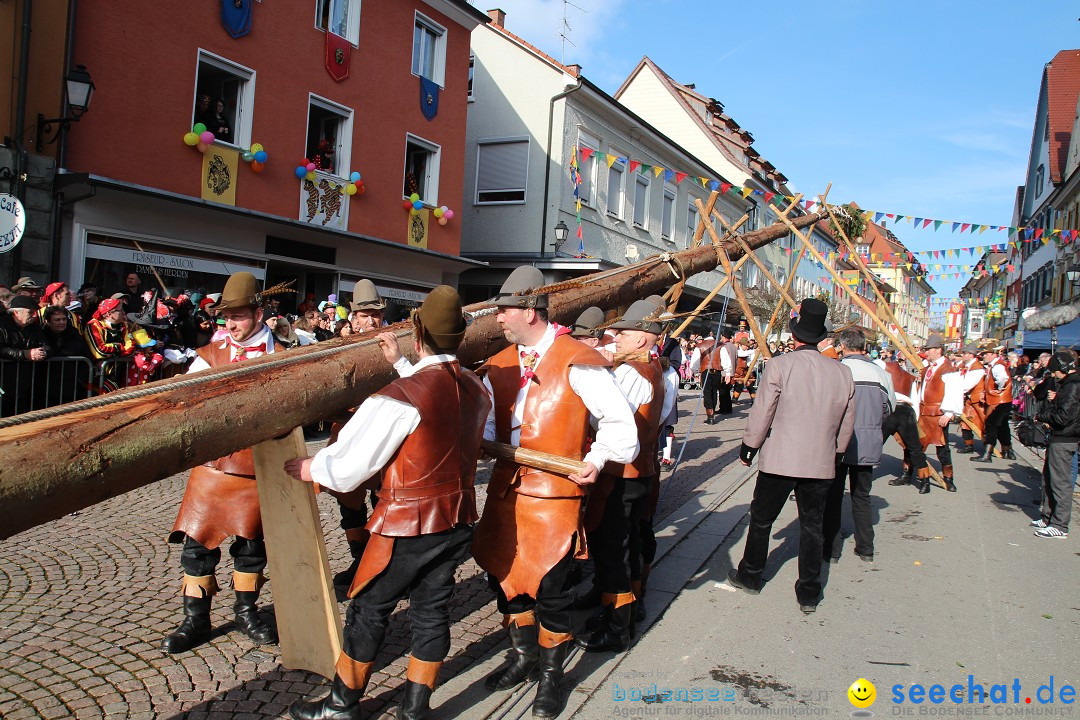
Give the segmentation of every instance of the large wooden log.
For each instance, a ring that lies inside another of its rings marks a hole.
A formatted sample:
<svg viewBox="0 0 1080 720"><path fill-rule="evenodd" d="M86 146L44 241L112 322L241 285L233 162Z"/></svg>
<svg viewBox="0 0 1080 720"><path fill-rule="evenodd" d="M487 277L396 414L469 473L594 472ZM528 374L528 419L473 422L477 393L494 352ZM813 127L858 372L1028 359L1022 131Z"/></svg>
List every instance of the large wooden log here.
<svg viewBox="0 0 1080 720"><path fill-rule="evenodd" d="M296 427L324 419L355 405L393 379L393 371L383 358L372 332L266 356L233 366L167 380L46 411L45 417L24 423L25 417L0 419L0 539L262 441L284 435ZM548 288L550 319L569 324L590 304L611 310L666 288L678 280L673 268L687 277L716 268L717 252L709 244L588 276ZM473 305L476 316L458 353L463 363L478 363L506 345L493 308ZM758 248L788 234L789 228L779 223L743 235L749 247ZM402 323L390 328L406 338L402 345L411 347L411 325ZM793 221L803 228L822 219L816 212ZM729 257L743 255L734 242L724 242Z"/></svg>

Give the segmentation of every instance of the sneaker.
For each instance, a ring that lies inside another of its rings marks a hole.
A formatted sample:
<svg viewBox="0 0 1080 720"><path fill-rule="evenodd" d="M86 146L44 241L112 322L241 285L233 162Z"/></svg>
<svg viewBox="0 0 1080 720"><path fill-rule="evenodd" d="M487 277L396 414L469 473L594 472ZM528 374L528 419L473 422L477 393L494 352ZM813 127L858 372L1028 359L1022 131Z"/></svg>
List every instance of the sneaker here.
<svg viewBox="0 0 1080 720"><path fill-rule="evenodd" d="M1033 520L1029 523L1030 527L1038 529L1048 528L1048 524L1041 518Z"/></svg>
<svg viewBox="0 0 1080 720"><path fill-rule="evenodd" d="M1067 539L1068 533L1053 526L1049 526L1037 529L1034 534L1039 537L1051 539Z"/></svg>

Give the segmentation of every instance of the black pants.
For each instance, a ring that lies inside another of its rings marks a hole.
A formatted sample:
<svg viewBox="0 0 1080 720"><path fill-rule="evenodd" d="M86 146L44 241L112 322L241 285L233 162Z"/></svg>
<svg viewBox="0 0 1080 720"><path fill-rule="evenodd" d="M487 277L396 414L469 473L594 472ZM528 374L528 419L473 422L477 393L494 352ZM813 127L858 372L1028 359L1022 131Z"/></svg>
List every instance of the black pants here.
<svg viewBox="0 0 1080 720"><path fill-rule="evenodd" d="M536 598L525 595L519 595L512 599L508 599L494 576L489 575L489 584L496 591L498 608L502 614L518 614L533 610L538 623L554 633L571 633L571 611L572 603L570 577L574 552L572 546L569 552L548 571L539 584Z"/></svg>
<svg viewBox="0 0 1080 720"><path fill-rule="evenodd" d="M347 611L343 649L346 655L358 662L373 662L383 641L389 618L402 598L409 597L409 618L411 626L411 655L424 662L442 662L450 650L449 604L454 591L454 574L459 565L467 558L472 535L472 526L460 525L450 530L433 534L395 539L388 567L353 598Z"/></svg>
<svg viewBox="0 0 1080 720"><path fill-rule="evenodd" d="M947 430L944 430L945 439L943 444L935 447L936 454L939 461L941 463L943 475L950 477L952 476L952 463L951 448ZM946 473L946 468L950 469Z"/></svg>
<svg viewBox="0 0 1080 720"><path fill-rule="evenodd" d="M652 478L615 478L613 486L605 504L604 513L596 529L589 534L590 548L595 567L595 585L603 593L628 593L631 589L632 567L636 569L636 578L640 578L642 550L640 534L640 525L648 505Z"/></svg>
<svg viewBox="0 0 1080 720"><path fill-rule="evenodd" d="M706 410L710 412L716 410L718 403L718 398L722 381L722 374L716 371L710 370L704 370L702 378L703 394L703 404Z"/></svg>
<svg viewBox="0 0 1080 720"><path fill-rule="evenodd" d="M1077 451L1077 442L1051 441L1046 450L1042 475L1043 483L1043 493L1040 514L1044 522L1057 528L1067 533L1071 517L1073 486L1073 471L1072 466L1073 456Z"/></svg>
<svg viewBox="0 0 1080 720"><path fill-rule="evenodd" d="M795 593L800 604L817 604L821 591L820 574L823 555L822 523L826 499L832 479L809 479L789 477L759 472L750 511L750 524L743 557L738 569L739 579L752 588L760 588L768 553L768 545L773 525L793 490L796 496L800 526L799 555L799 577L795 584Z"/></svg>
<svg viewBox="0 0 1080 720"><path fill-rule="evenodd" d="M839 558L842 547L841 520L844 489L849 480L851 509L854 531L855 545L854 552L859 555L874 556L874 531L871 516L870 493L872 487L873 467L866 465L849 465L841 462L837 467L836 477L830 486L823 518L823 557Z"/></svg>
<svg viewBox="0 0 1080 720"><path fill-rule="evenodd" d="M897 404L896 408L882 424L883 439L887 441L892 434L898 434L904 445L904 461L907 467L918 469L926 466L926 456L919 439L918 428L914 410L911 406L904 404Z"/></svg>
<svg viewBox="0 0 1080 720"><path fill-rule="evenodd" d="M986 418L984 430L984 444L988 452L992 452L994 444L1000 442L1002 449L1011 448L1011 434L1009 423L1012 407L1010 403L1002 403L995 406Z"/></svg>
<svg viewBox="0 0 1080 720"><path fill-rule="evenodd" d="M213 574L221 557L220 547L211 550L190 537L185 536L181 557L181 565L185 573L192 576L204 576ZM248 573L261 573L267 563L265 543L262 539L249 539L236 537L230 548L230 554L234 560L234 568L237 572Z"/></svg>

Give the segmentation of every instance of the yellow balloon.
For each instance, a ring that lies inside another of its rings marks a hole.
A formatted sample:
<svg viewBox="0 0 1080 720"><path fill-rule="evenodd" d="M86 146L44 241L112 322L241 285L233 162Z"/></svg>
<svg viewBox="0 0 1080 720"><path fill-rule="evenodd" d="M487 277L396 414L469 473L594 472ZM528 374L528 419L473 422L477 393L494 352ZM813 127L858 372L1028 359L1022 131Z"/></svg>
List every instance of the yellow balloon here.
<svg viewBox="0 0 1080 720"><path fill-rule="evenodd" d="M264 147L259 143L253 143L250 148L250 152L255 153L264 150Z"/></svg>
<svg viewBox="0 0 1080 720"><path fill-rule="evenodd" d="M313 181L316 179L316 175L314 171L310 171L305 174L305 179L310 180L308 181Z"/></svg>
<svg viewBox="0 0 1080 720"><path fill-rule="evenodd" d="M356 194L357 188L355 184L349 183L351 184L346 185L346 192L349 196Z"/></svg>

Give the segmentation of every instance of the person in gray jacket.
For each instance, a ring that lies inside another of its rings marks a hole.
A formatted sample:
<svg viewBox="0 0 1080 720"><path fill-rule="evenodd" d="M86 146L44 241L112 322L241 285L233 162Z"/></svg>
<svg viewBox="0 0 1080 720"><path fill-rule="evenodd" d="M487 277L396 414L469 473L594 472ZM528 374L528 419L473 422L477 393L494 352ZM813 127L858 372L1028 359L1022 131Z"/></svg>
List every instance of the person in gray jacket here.
<svg viewBox="0 0 1080 720"><path fill-rule="evenodd" d="M855 425L854 386L850 369L818 352L817 345L827 334L825 322L829 306L812 297L801 302L798 318L790 321L790 329L799 346L794 351L770 360L762 378L757 396L750 412L739 459L748 467L760 448L759 471L750 510L750 523L742 562L727 577L733 587L754 594L760 593L772 526L793 491L797 502L800 526L799 553L799 577L794 588L800 608L806 615L816 611L821 591L820 573L823 553L822 522L826 496L835 476L837 456L847 449Z"/></svg>
<svg viewBox="0 0 1080 720"><path fill-rule="evenodd" d="M855 554L864 561L872 562L874 555L874 532L871 514L870 497L874 468L880 461L883 447L882 424L895 408L894 388L890 375L867 356L865 335L858 328L849 328L839 332L838 343L843 365L851 371L855 387L855 414L854 431L845 453L836 466L836 477L830 488L825 507L823 526L823 555L825 561L836 562L840 556L843 540L840 530L845 481L849 481L852 520L854 525Z"/></svg>

